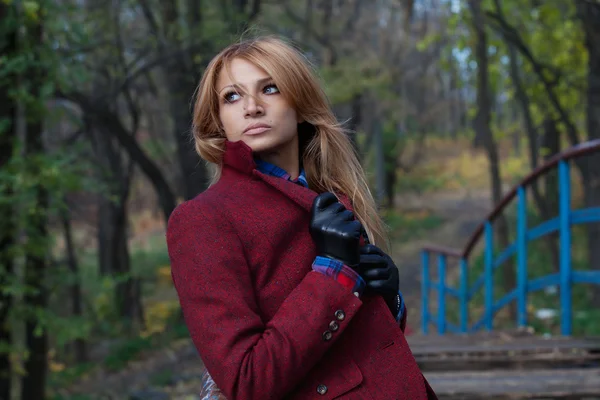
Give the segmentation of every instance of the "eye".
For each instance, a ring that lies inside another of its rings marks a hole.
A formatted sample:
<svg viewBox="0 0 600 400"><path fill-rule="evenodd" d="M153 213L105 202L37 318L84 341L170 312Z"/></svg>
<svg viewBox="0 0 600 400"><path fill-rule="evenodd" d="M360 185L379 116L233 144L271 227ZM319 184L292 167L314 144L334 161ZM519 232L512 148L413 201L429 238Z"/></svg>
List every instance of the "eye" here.
<svg viewBox="0 0 600 400"><path fill-rule="evenodd" d="M275 84L268 84L263 90L265 94L272 94L279 93L279 90Z"/></svg>
<svg viewBox="0 0 600 400"><path fill-rule="evenodd" d="M231 92L227 92L223 97L225 101L225 102L230 103L234 102L239 99L240 96L238 92L234 91L229 91Z"/></svg>

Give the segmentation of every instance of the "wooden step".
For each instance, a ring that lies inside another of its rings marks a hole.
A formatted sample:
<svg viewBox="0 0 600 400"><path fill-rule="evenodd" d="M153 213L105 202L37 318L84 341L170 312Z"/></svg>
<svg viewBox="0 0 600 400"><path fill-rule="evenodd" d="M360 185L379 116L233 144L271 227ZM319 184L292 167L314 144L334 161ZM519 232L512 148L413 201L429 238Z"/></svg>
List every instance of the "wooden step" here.
<svg viewBox="0 0 600 400"><path fill-rule="evenodd" d="M475 371L501 369L556 368L561 367L600 367L600 338L568 338L564 337L546 338L530 335L518 336L497 333L468 336L434 336L408 337L408 342L417 361L423 371L448 371L471 370Z"/></svg>
<svg viewBox="0 0 600 400"><path fill-rule="evenodd" d="M498 400L519 399L600 399L600 368L592 369L533 369L525 371L504 370L488 371L432 372L425 372L424 375L440 399L454 400L463 399L469 400L482 399Z"/></svg>

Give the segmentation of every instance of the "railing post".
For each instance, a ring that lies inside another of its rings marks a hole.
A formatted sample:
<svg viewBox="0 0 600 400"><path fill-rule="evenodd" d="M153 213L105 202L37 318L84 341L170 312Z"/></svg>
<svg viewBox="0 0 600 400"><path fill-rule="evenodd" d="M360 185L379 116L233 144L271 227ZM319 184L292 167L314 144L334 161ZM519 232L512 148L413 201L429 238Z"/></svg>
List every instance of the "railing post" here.
<svg viewBox="0 0 600 400"><path fill-rule="evenodd" d="M446 271L446 254L440 254L438 258L438 334L444 334L446 329L446 287L445 283Z"/></svg>
<svg viewBox="0 0 600 400"><path fill-rule="evenodd" d="M467 261L464 257L460 259L460 320L460 331L463 333L467 333L468 325L468 303L469 301L468 294L469 289L468 286Z"/></svg>
<svg viewBox="0 0 600 400"><path fill-rule="evenodd" d="M421 309L422 317L421 324L422 322L422 330L423 334L428 334L429 311L428 300L430 283L429 266L429 253L426 249L422 253L422 279L421 284L422 288L421 292L422 296L422 305Z"/></svg>
<svg viewBox="0 0 600 400"><path fill-rule="evenodd" d="M493 330L493 307L494 303L493 282L493 254L494 250L492 225L490 221L486 221L485 226L485 300L485 325L488 331Z"/></svg>
<svg viewBox="0 0 600 400"><path fill-rule="evenodd" d="M560 293L561 315L561 335L571 335L572 327L572 297L571 286L572 280L571 257L571 232L570 225L571 203L570 169L568 161L561 160L559 163L559 224L560 246Z"/></svg>
<svg viewBox="0 0 600 400"><path fill-rule="evenodd" d="M517 222L517 325L523 328L527 323L527 282L528 278L527 259L527 204L526 191L524 187L520 186L517 191L518 195Z"/></svg>

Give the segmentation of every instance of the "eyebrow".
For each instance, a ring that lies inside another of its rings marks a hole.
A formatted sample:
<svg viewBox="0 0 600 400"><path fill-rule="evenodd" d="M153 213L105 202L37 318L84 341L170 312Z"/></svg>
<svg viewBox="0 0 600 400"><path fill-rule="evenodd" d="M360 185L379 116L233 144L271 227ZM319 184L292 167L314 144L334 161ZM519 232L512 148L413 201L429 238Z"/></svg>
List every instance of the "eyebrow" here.
<svg viewBox="0 0 600 400"><path fill-rule="evenodd" d="M246 87L242 84L235 83L233 84L224 86L219 92L219 94L225 89L230 87L234 88L238 88L238 87L242 88ZM259 85L273 80L272 77L268 76L269 77L262 78L256 81Z"/></svg>

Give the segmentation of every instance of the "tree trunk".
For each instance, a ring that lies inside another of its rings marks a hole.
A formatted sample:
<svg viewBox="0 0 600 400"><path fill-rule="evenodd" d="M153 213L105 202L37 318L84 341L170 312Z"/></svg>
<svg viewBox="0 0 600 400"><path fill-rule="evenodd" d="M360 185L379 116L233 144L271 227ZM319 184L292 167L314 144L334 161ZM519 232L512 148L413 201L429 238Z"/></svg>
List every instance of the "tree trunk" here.
<svg viewBox="0 0 600 400"><path fill-rule="evenodd" d="M385 183L386 189L385 193L386 195L386 205L389 210L393 210L395 205L395 191L394 191L397 179L397 174L395 168L388 168L386 172L386 179Z"/></svg>
<svg viewBox="0 0 600 400"><path fill-rule="evenodd" d="M353 145L358 156L362 159L363 155L361 150L359 148L357 137L358 130L359 130L362 123L362 117L361 113L362 107L362 96L359 94L353 97L351 101L351 118L349 127L350 131L350 139Z"/></svg>
<svg viewBox="0 0 600 400"><path fill-rule="evenodd" d="M539 143L537 131L534 125L530 107L530 100L524 88L520 72L518 67L517 54L514 44L504 38L509 51L510 74L516 94L517 100L521 107L524 125L528 140L528 146L530 166L532 171L538 167L539 151L538 152ZM538 180L534 180L530 185L532 192L534 201L540 214L542 220L548 220L556 215L550 212L551 207L546 201L550 199L541 195L539 187ZM549 234L544 240L552 256L555 270L559 269L558 258L559 252L557 240ZM501 15L502 11L500 4L496 0L496 10ZM555 144L555 150L557 153L559 144ZM554 194L558 197L558 192Z"/></svg>
<svg viewBox="0 0 600 400"><path fill-rule="evenodd" d="M101 121L102 125L106 127L105 131L117 140L122 148L130 159L132 159L152 184L163 212L165 224L176 205L175 196L170 186L156 163L145 153L136 140L134 136L135 132L128 132L117 114L104 105L94 102L84 95L80 93L71 93L63 97L79 105L82 109L90 118Z"/></svg>
<svg viewBox="0 0 600 400"><path fill-rule="evenodd" d="M449 61L449 75L450 79L449 84L449 97L451 102L449 107L450 113L450 136L453 140L457 139L460 126L460 122L461 106L460 108L461 97L460 92L461 90L458 84L459 80L457 69L454 58L452 56Z"/></svg>
<svg viewBox="0 0 600 400"><path fill-rule="evenodd" d="M0 85L0 119L4 124L4 129L0 131L0 171L7 166L13 156L16 134L16 102L9 93L11 83L16 81L12 79L6 79L7 85ZM9 283L14 273L13 258L10 252L15 242L16 231L12 201L0 203L0 254L0 288L5 288ZM10 58L16 53L17 39L17 25L11 11L15 9L4 2L0 2L0 29L4 37L4 42L1 42L0 53ZM12 295L1 290L0 295L0 342L10 347L12 343L11 327L8 320L9 314L12 304ZM0 356L0 399L11 399L11 375L12 371L9 351L1 351ZM5 183L3 191L0 192L0 198L11 199L13 195L13 191L9 183Z"/></svg>
<svg viewBox="0 0 600 400"><path fill-rule="evenodd" d="M542 142L542 147L544 150L544 160L547 161L560 152L560 137L558 129L555 122L551 117L547 116L543 121L544 132ZM559 195L558 180L558 175L557 171L549 171L544 177L545 190L544 197L545 197L548 211L548 217L558 216L558 199Z"/></svg>
<svg viewBox="0 0 600 400"><path fill-rule="evenodd" d="M46 270L48 266L48 214L49 195L44 183L40 179L42 165L38 162L30 162L27 167L31 176L38 180L33 188L35 205L27 212L25 224L25 231L27 239L27 250L25 261L24 283L29 289L24 295L24 303L28 310L25 322L25 341L29 354L24 364L26 373L23 379L21 398L29 400L41 400L45 398L48 344L48 335L45 327L38 329L39 320L36 312L47 309L47 289L45 284ZM43 38L41 23L37 23L29 28L26 34L33 48L35 64L31 65L24 78L28 84L30 93L38 104L42 102L40 88L45 79L43 62L41 58ZM42 115L36 115L38 109L29 104L24 107L27 114L25 136L25 154L27 158L33 159L44 155Z"/></svg>
<svg viewBox="0 0 600 400"><path fill-rule="evenodd" d="M169 83L171 100L170 101L170 109L174 124L174 133L176 138L178 157L183 179L183 188L186 201L191 199L206 189L208 185L208 173L205 165L195 150L191 134L191 127L192 115L190 109L190 99L193 89L193 85L186 79L173 77ZM189 73L181 70L173 73L185 76ZM169 72L169 76L174 72Z"/></svg>
<svg viewBox="0 0 600 400"><path fill-rule="evenodd" d="M476 37L475 54L477 62L477 100L478 110L474 122L476 136L484 147L488 156L493 205L498 205L503 198L502 187L497 146L491 128L491 114L492 98L489 83L487 35L485 31L484 18L479 0L469 0L469 5L473 18L473 25ZM509 235L507 223L504 215L500 215L495 222L497 235L497 243L501 249L505 249L509 243ZM504 289L507 293L515 287L516 279L513 263L507 262L502 268ZM508 308L512 319L516 318L516 308L513 301Z"/></svg>
<svg viewBox="0 0 600 400"><path fill-rule="evenodd" d="M131 177L131 165L125 165L118 148L105 130L95 127L93 131L94 145L100 166L107 174L102 178L108 186L107 192L100 196L98 211L98 233L100 274L113 276L119 280L115 289L115 300L119 315L132 324L138 315L136 311L141 304L131 273L127 231L127 213L126 204L130 189L129 185Z"/></svg>
<svg viewBox="0 0 600 400"><path fill-rule="evenodd" d="M190 53L184 53L176 57L169 63L164 64L162 69L169 92L170 113L173 119L173 126L182 177L183 191L186 200L193 198L208 187L208 176L207 169L195 150L191 134L192 115L191 110L191 100L194 89L198 82L200 66L194 62L194 55ZM181 23L180 18L181 11L176 4L169 0L161 0L161 7L162 11L163 28L161 33L159 26L154 26L155 34L167 38L173 37L169 33L177 32ZM199 26L202 22L202 13L198 12L193 15L188 22L190 26ZM247 1L237 2L235 12L245 10ZM231 29L235 30L238 26L239 14L231 18L232 25ZM174 46L181 46L176 37L170 44ZM150 21L152 12L149 8L146 12ZM259 1L255 1L256 5L260 6ZM164 45L160 45L164 50Z"/></svg>
<svg viewBox="0 0 600 400"><path fill-rule="evenodd" d="M82 303L82 296L78 263L73 238L71 226L71 217L67 202L67 208L63 211L61 216L66 246L67 258L67 262L69 270L73 276L74 281L70 288L72 307L72 314L77 317L81 317L83 314ZM75 359L77 363L83 363L88 361L88 354L85 340L81 338L75 340L73 344L75 353Z"/></svg>
<svg viewBox="0 0 600 400"><path fill-rule="evenodd" d="M383 129L379 113L374 113L372 123L373 129L370 135L373 135L373 142L375 153L375 164L376 186L376 200L378 205L382 205L387 197L386 184L385 152L383 146Z"/></svg>
<svg viewBox="0 0 600 400"><path fill-rule="evenodd" d="M544 208L542 218L545 220L558 216L559 212L559 194L558 171L556 168L547 172L543 177L545 186L544 193ZM543 160L548 161L554 156L560 152L560 136L558 128L555 121L548 115L543 122L544 132L542 146L545 152ZM546 239L555 271L559 271L560 266L559 261L558 233L557 232L547 235Z"/></svg>
<svg viewBox="0 0 600 400"><path fill-rule="evenodd" d="M586 123L588 140L600 139L600 3L580 0L576 3L585 33L585 40L588 51L588 77ZM585 171L582 175L584 179L584 197L586 207L595 207L600 206L600 157L596 154L585 159ZM587 224L587 238L589 265L590 269L600 269L600 223ZM593 303L596 307L600 307L600 294L598 290L593 290Z"/></svg>

